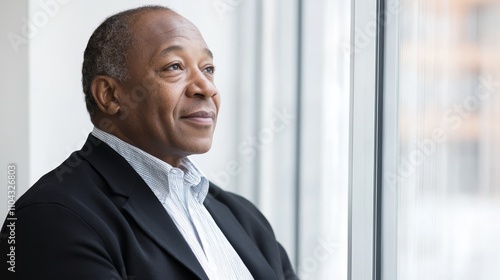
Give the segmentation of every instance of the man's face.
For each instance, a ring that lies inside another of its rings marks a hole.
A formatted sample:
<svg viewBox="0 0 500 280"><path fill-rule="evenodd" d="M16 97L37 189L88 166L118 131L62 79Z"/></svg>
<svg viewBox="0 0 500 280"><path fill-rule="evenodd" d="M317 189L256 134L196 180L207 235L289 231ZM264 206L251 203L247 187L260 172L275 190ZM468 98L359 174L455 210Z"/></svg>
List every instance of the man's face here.
<svg viewBox="0 0 500 280"><path fill-rule="evenodd" d="M122 102L120 112L120 130L131 144L175 166L181 158L193 154L205 153L210 149L220 102L214 82L214 69L212 55L197 28L189 21L171 11L155 11L142 13L132 22L134 41L127 54L127 60L130 78L119 86L127 98Z"/></svg>

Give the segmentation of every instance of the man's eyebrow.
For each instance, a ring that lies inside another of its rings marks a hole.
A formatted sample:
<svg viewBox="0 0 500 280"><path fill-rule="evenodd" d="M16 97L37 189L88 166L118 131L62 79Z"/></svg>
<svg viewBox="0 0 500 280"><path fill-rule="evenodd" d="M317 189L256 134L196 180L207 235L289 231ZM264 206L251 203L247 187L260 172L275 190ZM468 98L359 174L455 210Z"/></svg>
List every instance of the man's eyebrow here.
<svg viewBox="0 0 500 280"><path fill-rule="evenodd" d="M181 46L179 45L172 45L174 46L170 46L164 49L160 52L159 56L163 56L171 52L180 51L184 50L185 49ZM204 48L203 51L204 52L211 58L213 59L213 53L208 48Z"/></svg>

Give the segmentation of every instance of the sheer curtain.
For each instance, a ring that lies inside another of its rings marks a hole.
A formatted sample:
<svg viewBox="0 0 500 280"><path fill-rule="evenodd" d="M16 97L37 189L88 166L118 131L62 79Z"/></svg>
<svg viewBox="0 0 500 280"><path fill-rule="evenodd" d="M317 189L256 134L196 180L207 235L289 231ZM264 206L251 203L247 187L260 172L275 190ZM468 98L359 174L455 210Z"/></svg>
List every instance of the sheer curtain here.
<svg viewBox="0 0 500 280"><path fill-rule="evenodd" d="M234 167L238 169L229 177L214 176L214 181L253 200L264 213L274 227L277 237L287 250L301 279L347 279L348 159L349 123L350 3L343 1L325 1L275 0L243 2L245 9L238 9L238 55L239 59L237 97L238 103L237 125L234 136L239 144L234 152ZM227 168L226 173L230 174L233 169Z"/></svg>

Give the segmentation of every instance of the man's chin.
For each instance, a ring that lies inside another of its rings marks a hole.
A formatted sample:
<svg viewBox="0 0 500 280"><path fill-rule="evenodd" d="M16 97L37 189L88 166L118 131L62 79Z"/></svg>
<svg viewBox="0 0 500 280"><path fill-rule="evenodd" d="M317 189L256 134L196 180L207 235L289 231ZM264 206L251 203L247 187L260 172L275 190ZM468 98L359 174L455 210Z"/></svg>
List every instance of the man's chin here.
<svg viewBox="0 0 500 280"><path fill-rule="evenodd" d="M204 154L208 152L211 149L212 145L212 140L210 139L206 139L208 140L200 140L198 144L197 142L196 145L192 145L189 150L189 153L193 155L200 154Z"/></svg>
<svg viewBox="0 0 500 280"><path fill-rule="evenodd" d="M211 144L209 147L201 148L198 149L191 154L204 154L208 152L211 148Z"/></svg>

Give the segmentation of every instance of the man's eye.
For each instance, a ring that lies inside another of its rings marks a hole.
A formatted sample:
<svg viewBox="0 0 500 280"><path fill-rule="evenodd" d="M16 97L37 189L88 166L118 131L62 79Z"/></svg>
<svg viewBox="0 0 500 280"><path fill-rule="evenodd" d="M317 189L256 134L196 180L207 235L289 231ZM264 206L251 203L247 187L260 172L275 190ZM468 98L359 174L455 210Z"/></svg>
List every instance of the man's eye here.
<svg viewBox="0 0 500 280"><path fill-rule="evenodd" d="M210 66L208 67L207 67L203 70L206 72L210 74L213 74L215 72L215 68L214 66Z"/></svg>
<svg viewBox="0 0 500 280"><path fill-rule="evenodd" d="M180 64L178 63L174 64L173 64L164 68L165 71L171 71L180 70L181 68Z"/></svg>

